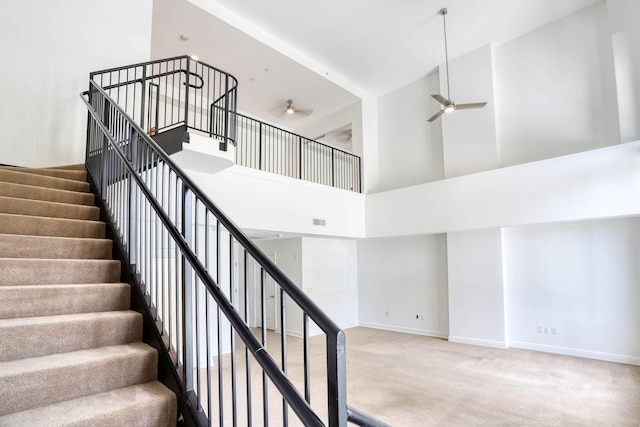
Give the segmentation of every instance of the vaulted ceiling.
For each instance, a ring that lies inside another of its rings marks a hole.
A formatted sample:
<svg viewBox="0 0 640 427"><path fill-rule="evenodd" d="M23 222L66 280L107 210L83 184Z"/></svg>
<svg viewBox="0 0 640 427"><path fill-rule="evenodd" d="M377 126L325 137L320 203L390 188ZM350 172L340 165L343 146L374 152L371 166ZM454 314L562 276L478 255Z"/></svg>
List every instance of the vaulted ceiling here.
<svg viewBox="0 0 640 427"><path fill-rule="evenodd" d="M239 110L268 122L293 129L355 102L362 96L379 96L427 75L444 61L442 17L438 13L441 8L448 7L447 32L450 59L465 54L489 43L505 42L577 11L598 0L325 0L318 2L291 0L154 0L152 47L152 58L159 58L183 54L196 55L203 61L233 74L239 81ZM314 109L312 115L288 117L282 114L287 99L293 99L298 108ZM189 36L187 41L180 39L183 34Z"/></svg>

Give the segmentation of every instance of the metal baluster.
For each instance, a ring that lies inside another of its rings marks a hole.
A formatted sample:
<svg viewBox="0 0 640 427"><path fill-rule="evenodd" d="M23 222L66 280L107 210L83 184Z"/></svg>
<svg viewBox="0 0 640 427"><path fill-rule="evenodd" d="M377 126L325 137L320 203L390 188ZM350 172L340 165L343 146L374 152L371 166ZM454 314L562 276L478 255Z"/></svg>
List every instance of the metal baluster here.
<svg viewBox="0 0 640 427"><path fill-rule="evenodd" d="M222 347L222 332L221 325L222 317L220 307L217 305L217 325L218 347L218 375L219 413L220 425L224 425L224 410L223 387L223 370ZM220 289L220 281L221 259L220 251L221 247L221 235L220 222L216 220L216 284Z"/></svg>
<svg viewBox="0 0 640 427"><path fill-rule="evenodd" d="M310 368L309 345L309 329L308 314L305 312L303 312L303 353L304 375L304 381L305 399L309 404L311 403L310 388Z"/></svg>
<svg viewBox="0 0 640 427"><path fill-rule="evenodd" d="M265 277L265 272L263 266L260 269L261 302L261 322L262 344L265 349L267 348L267 336L266 313ZM262 372L263 400L263 422L265 427L268 427L269 422L268 397L268 392L267 375L263 368Z"/></svg>
<svg viewBox="0 0 640 427"><path fill-rule="evenodd" d="M281 356L282 370L285 375L287 375L287 344L286 323L285 294L284 289L280 287L280 308L281 342ZM288 426L288 405L286 400L283 396L283 424L285 427Z"/></svg>
<svg viewBox="0 0 640 427"><path fill-rule="evenodd" d="M231 376L232 398L232 421L233 427L237 427L237 397L236 374L236 358L235 337L235 333L232 325L230 323L230 335L231 357ZM235 302L234 295L235 290L234 285L234 240L233 235L229 232L229 279L230 283L229 288L230 301L233 306L234 300Z"/></svg>
<svg viewBox="0 0 640 427"><path fill-rule="evenodd" d="M246 389L247 413L248 426L252 425L252 404L251 381L251 362L249 349L245 344L245 357ZM244 319L245 323L249 324L248 307L248 254L246 248L244 251Z"/></svg>

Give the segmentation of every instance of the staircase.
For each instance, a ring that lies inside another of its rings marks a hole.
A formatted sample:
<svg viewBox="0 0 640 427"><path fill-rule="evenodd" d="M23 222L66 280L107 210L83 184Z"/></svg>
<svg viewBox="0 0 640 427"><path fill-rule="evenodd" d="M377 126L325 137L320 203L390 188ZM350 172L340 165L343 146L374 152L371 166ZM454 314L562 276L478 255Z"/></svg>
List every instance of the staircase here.
<svg viewBox="0 0 640 427"><path fill-rule="evenodd" d="M99 221L99 211L89 190L83 165L62 168L42 169L0 168L0 426L176 426L176 396L157 380L158 355L156 350L142 342L142 314L130 310L130 285L120 282L120 262L111 259L112 242L105 239L105 224Z"/></svg>

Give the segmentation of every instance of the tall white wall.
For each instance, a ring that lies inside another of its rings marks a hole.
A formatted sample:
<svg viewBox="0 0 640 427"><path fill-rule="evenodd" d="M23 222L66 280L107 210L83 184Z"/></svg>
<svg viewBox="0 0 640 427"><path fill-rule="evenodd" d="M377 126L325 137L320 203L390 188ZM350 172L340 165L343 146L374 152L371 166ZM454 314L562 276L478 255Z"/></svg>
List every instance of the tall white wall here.
<svg viewBox="0 0 640 427"><path fill-rule="evenodd" d="M498 136L501 162L505 166L538 160L607 146L620 143L613 50L608 20L606 2L601 1L583 10L509 42L495 47L496 105L498 121Z"/></svg>
<svg viewBox="0 0 640 427"><path fill-rule="evenodd" d="M448 289L447 282L447 248L445 235L416 235L412 236L359 240L357 245L359 321L360 325L445 338L449 335Z"/></svg>
<svg viewBox="0 0 640 427"><path fill-rule="evenodd" d="M640 265L637 258L640 253L640 218L617 219L542 225L504 230L505 280L507 291L507 313L510 346L636 364L640 364L640 336L637 329L640 322Z"/></svg>
<svg viewBox="0 0 640 427"><path fill-rule="evenodd" d="M640 27L636 19L640 14L640 3L634 0L608 0L607 4L609 12L613 42L618 102L618 108L620 116L620 130L622 143L640 139L640 95L640 43Z"/></svg>
<svg viewBox="0 0 640 427"><path fill-rule="evenodd" d="M501 348L506 348L506 328L505 313L501 230L497 228L454 232L447 233L448 275L449 279L449 341Z"/></svg>
<svg viewBox="0 0 640 427"><path fill-rule="evenodd" d="M86 124L86 108L78 96L80 92L88 89L88 76L91 71L143 61L150 57L152 0L118 0L103 2L76 0L45 1L4 0L0 17L0 31L2 35L0 73L0 163L22 166L47 166L83 162Z"/></svg>
<svg viewBox="0 0 640 427"><path fill-rule="evenodd" d="M379 155L382 160L379 165L379 174L380 184L378 190L383 191L438 180L444 177L443 167L442 136L441 121L430 123L426 120L437 111L437 101L425 102L425 95L439 93L438 73L436 72L383 96L378 99L378 123Z"/></svg>
<svg viewBox="0 0 640 427"><path fill-rule="evenodd" d="M492 46L488 45L450 61L451 99L458 104L482 102L487 102L486 106L480 109L457 110L452 114L446 114L441 117L444 165L444 174L447 178L499 168L499 155L496 140L496 102L494 98L494 70ZM445 66L440 66L440 93L447 98Z"/></svg>

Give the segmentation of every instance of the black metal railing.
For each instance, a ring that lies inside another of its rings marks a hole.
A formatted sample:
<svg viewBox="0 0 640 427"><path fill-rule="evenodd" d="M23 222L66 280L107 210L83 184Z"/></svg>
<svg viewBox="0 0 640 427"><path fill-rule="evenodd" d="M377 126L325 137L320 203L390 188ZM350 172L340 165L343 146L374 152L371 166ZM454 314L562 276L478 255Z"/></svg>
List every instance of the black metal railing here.
<svg viewBox="0 0 640 427"><path fill-rule="evenodd" d="M146 296L179 376L192 418L200 425L267 425L344 426L350 421L361 425L384 425L347 406L344 332L329 318L229 219L215 206L126 112L95 80L91 80L89 91L82 95L88 109L86 167L129 262L129 266ZM312 345L322 348L322 362L312 366L325 377L320 383L311 383ZM310 328L318 329L320 335L312 338Z"/></svg>
<svg viewBox="0 0 640 427"><path fill-rule="evenodd" d="M361 192L361 166L359 157L347 152L235 112L236 131L235 135L236 147L236 164L290 177L356 192ZM212 114L218 114L218 107L211 105ZM220 114L225 111L220 109Z"/></svg>
<svg viewBox="0 0 640 427"><path fill-rule="evenodd" d="M235 117L237 98L237 81L233 76L203 62L194 60L187 56L180 56L94 72L90 73L90 80L96 82L127 114L136 119L143 130L151 135L180 126L204 132L219 139L221 149L226 150L227 143L233 143L235 138ZM215 104L216 114L211 114L210 109L211 103Z"/></svg>

